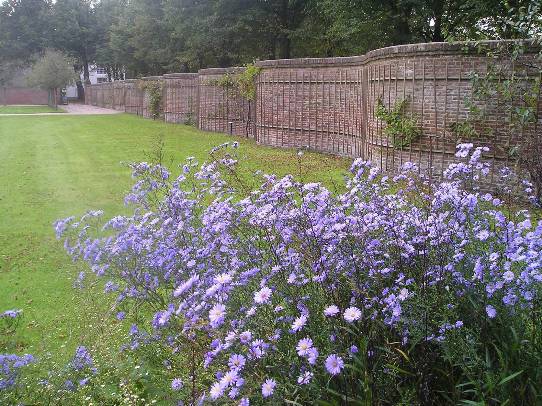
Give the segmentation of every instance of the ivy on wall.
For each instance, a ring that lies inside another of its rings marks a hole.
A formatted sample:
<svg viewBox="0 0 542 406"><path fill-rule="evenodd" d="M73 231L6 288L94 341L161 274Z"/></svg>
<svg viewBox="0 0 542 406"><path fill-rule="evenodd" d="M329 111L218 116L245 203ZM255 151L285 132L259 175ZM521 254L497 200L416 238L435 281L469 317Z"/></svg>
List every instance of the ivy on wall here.
<svg viewBox="0 0 542 406"><path fill-rule="evenodd" d="M138 84L139 89L147 93L149 97L149 106L148 106L150 114L153 120L160 118L162 111L163 89L163 85L161 81L149 81L141 80Z"/></svg>
<svg viewBox="0 0 542 406"><path fill-rule="evenodd" d="M408 147L414 141L420 137L422 133L421 129L418 125L415 116L409 117L406 116L405 111L408 103L408 99L396 100L393 106L392 105L388 110L380 98L377 100L375 113L377 118L387 124L383 131L392 142L394 147L398 149L402 149Z"/></svg>
<svg viewBox="0 0 542 406"><path fill-rule="evenodd" d="M256 66L253 64L248 64L242 72L234 74L228 73L217 79L210 81L211 85L217 86L225 90L233 90L240 94L240 96L249 101L255 100L256 94L256 77L261 73L261 68Z"/></svg>
<svg viewBox="0 0 542 406"><path fill-rule="evenodd" d="M228 73L217 79L210 81L210 84L222 88L227 92L231 91L240 95L245 100L248 102L248 109L244 121L246 122L245 129L246 136L249 136L249 131L252 121L252 104L256 97L256 79L262 69L252 64L248 64L242 72L234 74Z"/></svg>
<svg viewBox="0 0 542 406"><path fill-rule="evenodd" d="M497 109L505 124L498 129L508 134L511 141L507 146L507 155L516 161L518 169L528 174L532 185L532 194L538 203L542 205L542 134L539 123L540 121L539 112L542 94L542 37L528 42L503 43L494 49L481 49L479 53L488 57L508 62L507 63L489 65L485 72L472 72L470 78L472 85L472 94L464 100L469 112L468 119L451 127L452 132L459 136L464 135L471 137L492 135L492 118L488 111ZM528 60L521 59L529 46L541 48L536 58Z"/></svg>

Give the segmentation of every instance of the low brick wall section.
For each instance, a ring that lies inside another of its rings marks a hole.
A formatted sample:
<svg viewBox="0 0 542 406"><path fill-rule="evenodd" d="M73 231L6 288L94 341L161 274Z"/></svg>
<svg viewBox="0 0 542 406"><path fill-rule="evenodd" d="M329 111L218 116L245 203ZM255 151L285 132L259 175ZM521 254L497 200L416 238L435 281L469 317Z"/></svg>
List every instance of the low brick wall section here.
<svg viewBox="0 0 542 406"><path fill-rule="evenodd" d="M522 137L539 133L542 126L541 88L536 101L538 122L525 127L520 131L510 131L511 111L525 106L525 100L500 99L495 93L479 101L473 95L473 75L484 76L490 69L499 69L510 77L513 72L519 86L540 86L538 70L528 67L539 50L526 41L524 54L512 63L509 57L487 56L487 52L513 43L509 41L486 41L478 43L436 43L395 46L372 51L362 56L339 58L312 58L256 62L261 71L255 80L256 100L249 101L242 97L231 83L245 68L216 68L200 70L197 74L173 74L142 79L162 81L163 87L163 117L167 122L181 123L194 122L203 130L230 133L256 139L258 143L280 147L297 147L370 160L388 173L394 173L406 161L418 163L421 172L437 178L454 159L455 147L458 142L471 142L491 148L483 157L497 168L514 163L513 148ZM133 113L149 117L148 96L134 80L87 86L87 103ZM376 107L380 101L388 112L404 101L404 116L414 120L420 136L401 147L394 144L394 139L385 130L387 125L377 117ZM484 115L483 121L474 121L467 102ZM457 131L468 120L472 123L477 134Z"/></svg>
<svg viewBox="0 0 542 406"><path fill-rule="evenodd" d="M364 65L365 73L364 89L367 118L363 157L377 164L386 171L392 173L406 161L419 163L421 172L438 177L447 166L454 161L455 148L458 142L471 142L489 147L490 151L484 155L495 169L512 164L513 157L510 150L529 131L536 131L534 125L517 132L509 130L510 110L523 105L521 100L500 100L494 96L485 101L476 100L473 96L472 74L485 75L490 67L507 72L515 71L516 76L527 84L539 75L535 70L526 68L519 59L512 67L510 59L488 57L480 54L476 46L468 47L461 43L433 43L391 47L370 52L365 57ZM376 117L376 106L379 99L388 110L406 99L406 114L414 119L421 130L422 135L404 148L394 148L393 141L384 131L385 124ZM468 99L483 112L484 119L479 128L474 127L480 135L467 137L456 129L467 121L470 114L467 104ZM486 41L485 50L494 50L502 43ZM535 54L527 52L521 59L526 62ZM542 119L542 105L538 102L538 117ZM495 170L488 181L492 182Z"/></svg>
<svg viewBox="0 0 542 406"><path fill-rule="evenodd" d="M256 134L255 129L255 110L254 101L249 101L240 96L235 86L227 86L223 80L225 75L230 75L233 81L236 75L244 71L244 68L235 67L226 69L218 68L206 69L198 71L199 77L199 128L203 130L228 133L251 138L255 138Z"/></svg>
<svg viewBox="0 0 542 406"><path fill-rule="evenodd" d="M362 87L363 71L359 65L360 57L329 58L264 61L256 64L262 69L257 81L257 92L256 123L258 143L283 147L304 147L314 150L349 156L357 156L361 155L364 116L363 109Z"/></svg>
<svg viewBox="0 0 542 406"><path fill-rule="evenodd" d="M33 88L9 87L0 87L0 105L48 105L48 92L45 90Z"/></svg>
<svg viewBox="0 0 542 406"><path fill-rule="evenodd" d="M166 122L187 124L198 124L199 92L199 81L197 73L176 73L174 74L167 74L163 76L164 88L164 119Z"/></svg>

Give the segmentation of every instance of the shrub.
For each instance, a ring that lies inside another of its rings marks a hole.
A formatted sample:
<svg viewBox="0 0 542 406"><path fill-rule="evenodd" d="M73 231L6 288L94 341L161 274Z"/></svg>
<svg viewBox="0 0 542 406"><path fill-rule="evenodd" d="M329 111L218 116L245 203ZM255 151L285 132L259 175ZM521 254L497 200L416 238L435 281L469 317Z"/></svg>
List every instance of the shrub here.
<svg viewBox="0 0 542 406"><path fill-rule="evenodd" d="M417 117L413 116L407 117L405 112L409 99L397 100L394 105L387 110L380 97L376 102L375 113L376 117L384 122L387 126L383 130L393 144L394 147L398 149L403 149L409 146L421 136L422 131L417 122Z"/></svg>
<svg viewBox="0 0 542 406"><path fill-rule="evenodd" d="M434 184L422 177L414 164L406 164L399 175L389 179L368 163L356 159L346 180L346 192L336 196L318 183L301 184L291 176L258 175L262 186L252 191L237 175L236 144L213 149L211 162L200 165L190 157L184 165L180 176L173 178L165 166L143 163L131 165L136 182L125 202L135 205L132 215L114 217L101 227L101 212L90 212L77 222L72 217L54 224L58 237L66 237L65 247L74 259L87 261L97 275L106 278L105 291L114 292L119 310L137 322L131 327L127 350L151 349L157 369L170 368L174 397L193 405L204 400L248 404L401 404L485 403L534 404L542 400L539 392L541 353L542 222L535 223L526 209L512 214L500 199L476 189L475 182L488 173L488 165L478 162L483 150L464 143L457 148L458 163L450 165L441 184Z"/></svg>
<svg viewBox="0 0 542 406"><path fill-rule="evenodd" d="M152 119L155 120L161 117L163 106L162 108L163 98L163 83L159 80L139 80L138 85L139 89L148 94L149 99L148 104L149 113Z"/></svg>

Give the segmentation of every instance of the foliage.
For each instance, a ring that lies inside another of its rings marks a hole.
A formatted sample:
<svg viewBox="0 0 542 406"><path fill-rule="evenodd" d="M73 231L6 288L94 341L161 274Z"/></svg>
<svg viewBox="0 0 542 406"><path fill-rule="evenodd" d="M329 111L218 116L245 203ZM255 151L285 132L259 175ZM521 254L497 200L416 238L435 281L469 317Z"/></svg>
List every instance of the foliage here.
<svg viewBox="0 0 542 406"><path fill-rule="evenodd" d="M362 54L372 49L398 44L437 41L521 38L529 38L541 31L538 2L530 0L453 0L392 0L383 2L376 0L353 1L349 0L270 0L266 1L224 0L187 1L183 0L27 0L23 1L9 0L0 5L0 54L8 61L24 67L36 52L41 52L48 47L55 47L77 59L77 66L88 80L88 64L96 63L106 68L111 78L122 78L125 72L131 77L158 75L168 72L196 71L200 68L238 66L257 59L340 56Z"/></svg>
<svg viewBox="0 0 542 406"><path fill-rule="evenodd" d="M178 156L179 152L204 160L212 146L236 138L221 134L204 132L185 126L175 126L130 115L98 116L56 116L2 117L1 143L5 152L1 164L0 180L11 197L0 201L0 210L4 215L0 225L0 243L6 255L0 257L0 311L15 308L24 310L17 322L17 331L0 339L0 353L16 354L21 357L28 352L39 361L21 369L18 379L21 389L13 401L5 401L0 393L0 404L21 404L89 405L88 396L96 404L140 404L145 402L136 399L164 399L164 404L173 404L170 383L175 377L174 370L150 362L156 347L138 352L118 351L130 327L130 320L117 321L113 297L104 297L101 280L92 288L93 274L86 271L85 290L71 289L78 274L85 269L69 260L50 231L53 220L74 212L83 213L91 207L103 207L107 213L123 212L122 195L131 185L129 170L118 162L150 159L157 132L163 136L165 163ZM295 151L260 146L246 139L240 149L248 168L239 176L250 183L253 170L276 171L282 174L295 172L299 164ZM308 153L303 156L303 177L308 180L324 180L330 187L341 180L350 163L347 159ZM83 388L75 392L58 392L65 380L66 366L79 345L84 345L91 354L98 371ZM49 379L50 385L44 386L38 383L41 378ZM59 373L51 376L48 371Z"/></svg>
<svg viewBox="0 0 542 406"><path fill-rule="evenodd" d="M392 142L395 148L402 149L410 145L421 136L421 130L415 117L406 117L405 110L409 99L397 100L394 105L390 110L387 109L380 98L377 101L375 111L376 117L386 123L386 126L383 131Z"/></svg>
<svg viewBox="0 0 542 406"><path fill-rule="evenodd" d="M252 64L247 64L243 71L233 74L228 73L213 81L210 83L227 90L232 90L237 93L246 100L250 102L255 100L256 94L256 79L262 69Z"/></svg>
<svg viewBox="0 0 542 406"><path fill-rule="evenodd" d="M0 5L0 54L2 57L2 67L8 63L15 63L23 66L31 61L34 54L41 52L46 48L51 46L51 2L47 0L33 0L17 1L9 0L3 1Z"/></svg>
<svg viewBox="0 0 542 406"><path fill-rule="evenodd" d="M56 0L52 6L51 12L52 18L50 24L53 29L51 33L52 41L54 47L73 57L78 64L83 74L85 82L89 84L89 66L95 59L97 49L102 46L104 41L103 36L103 29L98 24L96 17L95 8L91 0Z"/></svg>
<svg viewBox="0 0 542 406"><path fill-rule="evenodd" d="M68 57L58 51L52 50L47 50L43 55L32 67L32 69L27 78L28 85L39 87L48 90L55 89L59 89L73 82L77 77L73 67L73 61Z"/></svg>
<svg viewBox="0 0 542 406"><path fill-rule="evenodd" d="M87 261L96 275L104 277L119 306L137 325L131 327L127 346L148 349L156 358L155 364L175 360L173 375L182 380L173 382L179 400L195 403L200 399L250 399L252 405L278 400L306 404L317 398L337 405L346 398L356 403L427 404L489 402L535 404L541 400L537 387L542 376L539 366L542 356L539 302L542 294L542 223L534 223L525 209L512 215L502 211L503 201L472 188L473 182L489 173L489 165L478 162L484 149L465 144L458 146L457 158L463 161L449 166L443 183L430 185L413 164L406 164L399 175L389 179L361 159L353 162L345 193L335 196L318 183L301 184L289 176L260 175L260 186L253 191L238 177L236 143L213 149L211 162L200 165L192 158L187 159L180 176L173 178L163 165L143 163L131 165L136 182L125 201L135 205L131 215L114 217L102 226L101 212L90 212L81 219L68 218L55 223L56 235L67 238L65 247L74 259Z"/></svg>
<svg viewBox="0 0 542 406"><path fill-rule="evenodd" d="M153 120L160 118L162 112L163 92L163 83L158 80L139 80L138 85L139 89L143 91L147 94L149 99L148 106L150 114Z"/></svg>
<svg viewBox="0 0 542 406"><path fill-rule="evenodd" d="M227 73L219 78L209 81L209 84L222 88L229 94L231 91L234 96L239 96L244 100L248 102L243 121L246 121L245 131L247 138L249 135L250 127L252 120L252 115L253 103L256 97L256 79L262 69L252 64L248 64L241 72L231 73Z"/></svg>
<svg viewBox="0 0 542 406"><path fill-rule="evenodd" d="M527 6L509 10L514 16L508 15L510 29L517 37L530 38L529 40L502 44L495 48L479 47L478 52L505 61L502 65L489 65L486 72L472 72L471 77L473 90L471 96L465 99L465 103L469 110L469 117L467 121L456 124L452 131L456 132L467 131L476 135L493 136L493 132L491 122L492 118L487 111L504 117L506 124L504 128L499 128L511 141L507 151L508 156L516 161L519 170L528 173L538 204L542 204L542 137L539 126L539 114L542 86L542 43L541 18L542 4L532 3ZM538 55L527 62L523 57L527 52L532 53L534 49L538 49Z"/></svg>
<svg viewBox="0 0 542 406"><path fill-rule="evenodd" d="M256 80L257 76L261 73L261 69L253 64L247 64L243 72L239 73L236 78L237 87L241 96L247 100L254 101L256 97Z"/></svg>

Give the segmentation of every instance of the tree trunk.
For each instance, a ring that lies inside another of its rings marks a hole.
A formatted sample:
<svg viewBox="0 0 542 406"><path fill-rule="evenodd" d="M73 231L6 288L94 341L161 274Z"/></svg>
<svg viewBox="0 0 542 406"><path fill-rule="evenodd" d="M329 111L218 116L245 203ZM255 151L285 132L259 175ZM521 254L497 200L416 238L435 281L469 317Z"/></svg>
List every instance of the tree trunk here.
<svg viewBox="0 0 542 406"><path fill-rule="evenodd" d="M79 79L76 83L77 89L78 100L80 101L84 101L85 99L85 90L83 84Z"/></svg>
<svg viewBox="0 0 542 406"><path fill-rule="evenodd" d="M291 42L289 36L290 23L289 20L289 0L282 0L281 2L279 16L280 26L280 30L278 36L279 58L282 59L289 59L291 54Z"/></svg>
<svg viewBox="0 0 542 406"><path fill-rule="evenodd" d="M411 15L412 11L412 6L402 6L395 0L388 1L388 6L391 13L392 22L393 28L393 37L392 39L393 45L404 44L410 43L412 39L412 33L409 24L409 19Z"/></svg>
<svg viewBox="0 0 542 406"><path fill-rule="evenodd" d="M433 32L431 41L436 42L444 42L444 36L442 30L442 21L444 5L442 0L435 0L433 4L434 22Z"/></svg>
<svg viewBox="0 0 542 406"><path fill-rule="evenodd" d="M89 69L89 64L86 52L84 52L83 55L82 59L83 65L84 78L84 82L86 85L91 84L90 80Z"/></svg>

